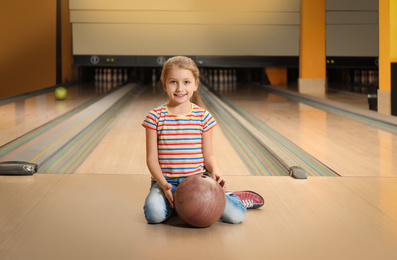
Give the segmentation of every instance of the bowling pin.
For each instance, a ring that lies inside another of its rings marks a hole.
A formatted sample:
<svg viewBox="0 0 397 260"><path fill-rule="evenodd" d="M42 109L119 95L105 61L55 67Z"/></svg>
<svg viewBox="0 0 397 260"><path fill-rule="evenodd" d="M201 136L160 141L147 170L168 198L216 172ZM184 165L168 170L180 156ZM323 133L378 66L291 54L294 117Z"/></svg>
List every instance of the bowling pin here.
<svg viewBox="0 0 397 260"><path fill-rule="evenodd" d="M128 80L128 70L126 69L124 69L124 75L123 80L124 78L124 82L125 84Z"/></svg>
<svg viewBox="0 0 397 260"><path fill-rule="evenodd" d="M102 69L99 69L98 76L98 81L101 82L102 80Z"/></svg>
<svg viewBox="0 0 397 260"><path fill-rule="evenodd" d="M118 80L119 84L121 84L123 80L122 71L122 69L119 69L118 72Z"/></svg>
<svg viewBox="0 0 397 260"><path fill-rule="evenodd" d="M111 82L111 70L109 67L107 70L107 82Z"/></svg>
<svg viewBox="0 0 397 260"><path fill-rule="evenodd" d="M106 82L107 80L107 69L103 69L103 73L102 78L103 82Z"/></svg>
<svg viewBox="0 0 397 260"><path fill-rule="evenodd" d="M108 69L106 69L108 68L104 69L103 80L105 82L109 81L108 80Z"/></svg>
<svg viewBox="0 0 397 260"><path fill-rule="evenodd" d="M94 81L97 82L98 82L98 69L95 69Z"/></svg>
<svg viewBox="0 0 397 260"><path fill-rule="evenodd" d="M111 70L108 68L107 70L106 81L109 82L111 81Z"/></svg>
<svg viewBox="0 0 397 260"><path fill-rule="evenodd" d="M218 74L217 70L214 70L213 79L214 82L218 82L218 75L216 74Z"/></svg>
<svg viewBox="0 0 397 260"><path fill-rule="evenodd" d="M365 79L364 70L361 70L361 84L365 84Z"/></svg>
<svg viewBox="0 0 397 260"><path fill-rule="evenodd" d="M113 69L113 77L112 75L113 82L117 82L118 78L117 69Z"/></svg>
<svg viewBox="0 0 397 260"><path fill-rule="evenodd" d="M107 81L107 69L104 68L103 71L102 77L102 81L105 82Z"/></svg>
<svg viewBox="0 0 397 260"><path fill-rule="evenodd" d="M155 86L156 84L156 73L154 68L152 71L152 86Z"/></svg>

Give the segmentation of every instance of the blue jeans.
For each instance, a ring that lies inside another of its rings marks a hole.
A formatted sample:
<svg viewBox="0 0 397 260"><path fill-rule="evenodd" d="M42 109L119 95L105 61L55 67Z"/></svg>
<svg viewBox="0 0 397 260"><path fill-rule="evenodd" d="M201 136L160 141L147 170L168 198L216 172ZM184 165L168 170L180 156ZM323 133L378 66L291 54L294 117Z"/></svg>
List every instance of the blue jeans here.
<svg viewBox="0 0 397 260"><path fill-rule="evenodd" d="M172 208L160 186L152 179L151 187L150 191L145 201L144 210L145 217L149 224L150 223L155 224L163 222L177 212ZM245 218L247 209L236 195L232 194L225 194L226 200L225 208L223 213L220 219L224 222L234 224L241 223ZM185 178L168 178L167 180L172 186L172 193L174 194L177 187Z"/></svg>

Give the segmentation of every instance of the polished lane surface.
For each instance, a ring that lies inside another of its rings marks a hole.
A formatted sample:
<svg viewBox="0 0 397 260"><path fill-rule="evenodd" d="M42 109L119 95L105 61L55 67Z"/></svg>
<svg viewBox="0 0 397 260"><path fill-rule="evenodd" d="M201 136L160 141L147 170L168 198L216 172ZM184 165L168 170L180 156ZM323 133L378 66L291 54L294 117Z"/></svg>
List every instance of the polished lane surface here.
<svg viewBox="0 0 397 260"><path fill-rule="evenodd" d="M391 177L397 177L397 153L393 153L397 148L397 136L373 127L355 120L352 120L340 115L315 108L308 105L290 100L284 97L267 92L252 85L237 85L236 88L218 87L219 91L236 104L262 121L332 169L342 176Z"/></svg>
<svg viewBox="0 0 397 260"><path fill-rule="evenodd" d="M34 129L54 119L59 116L64 114L92 99L97 96L102 94L104 90L100 90L91 84L79 84L68 87L68 97L64 100L58 100L55 98L54 91L51 91L22 99L18 99L13 102L0 105L0 133L0 146L1 146Z"/></svg>

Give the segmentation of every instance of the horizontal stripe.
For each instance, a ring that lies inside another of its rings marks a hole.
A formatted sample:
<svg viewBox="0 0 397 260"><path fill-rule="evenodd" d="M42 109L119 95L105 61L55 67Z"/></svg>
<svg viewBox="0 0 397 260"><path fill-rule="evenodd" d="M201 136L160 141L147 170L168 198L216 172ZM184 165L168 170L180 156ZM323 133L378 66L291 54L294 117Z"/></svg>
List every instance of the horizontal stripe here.
<svg viewBox="0 0 397 260"><path fill-rule="evenodd" d="M203 162L203 157L198 157L196 158L159 158L160 161L165 161L163 162L172 161L188 161Z"/></svg>
<svg viewBox="0 0 397 260"><path fill-rule="evenodd" d="M180 167L184 169L192 169L192 167L188 167L184 167L184 165L188 166L192 164L190 163L172 163L162 162L162 166L164 167L165 166L173 166L173 168ZM195 169L197 169L197 167L193 167ZM202 165L203 167L203 164Z"/></svg>
<svg viewBox="0 0 397 260"><path fill-rule="evenodd" d="M184 151L197 150L201 149L202 148L175 148L171 150L179 151L183 151L182 150ZM161 149L159 147L159 151L166 151L171 149Z"/></svg>
<svg viewBox="0 0 397 260"><path fill-rule="evenodd" d="M176 172L178 173L173 172L172 175L170 171L168 171L164 170L163 173L165 177L177 178L182 177L186 177L199 174L204 174L208 172L204 170L191 171L185 172Z"/></svg>
<svg viewBox="0 0 397 260"><path fill-rule="evenodd" d="M164 120L161 120L165 123L182 123L187 122L189 123L196 122L200 123L207 120L202 120L202 117L198 115L198 116L187 118L186 119L182 118L175 117L169 118L171 117L165 117Z"/></svg>
<svg viewBox="0 0 397 260"><path fill-rule="evenodd" d="M176 149L186 148L187 149L201 149L202 147L202 145L201 144L191 143L193 144L186 143L176 144L170 143L168 144L160 143L159 142L158 147L159 150L164 149L169 149L171 150L175 148Z"/></svg>
<svg viewBox="0 0 397 260"><path fill-rule="evenodd" d="M182 158L183 158L183 156L189 157L191 156L198 155L202 156L202 152L200 151L198 152L194 152L187 154L186 152L180 153L173 152L172 154L170 153L166 153L158 152L159 156L178 156Z"/></svg>
<svg viewBox="0 0 397 260"><path fill-rule="evenodd" d="M200 136L202 135L201 131L199 132L200 131L190 132L185 131L181 132L177 131L174 133L166 132L162 133L161 137L166 138L166 136L176 136L174 137L183 136L187 137L192 136L196 136L194 137Z"/></svg>
<svg viewBox="0 0 397 260"><path fill-rule="evenodd" d="M169 140L165 139L160 139L158 143L159 147L160 145L172 147L173 146L201 146L202 143L197 141L198 140L188 140L188 139L183 140L173 139Z"/></svg>
<svg viewBox="0 0 397 260"><path fill-rule="evenodd" d="M173 172L177 173L188 172L188 170L199 170L202 168L196 167L161 167L161 170L168 171L169 171L169 173ZM179 171L181 172L178 172Z"/></svg>
<svg viewBox="0 0 397 260"><path fill-rule="evenodd" d="M187 131L195 131L200 132L203 130L200 128L193 128L190 126L187 128L179 127L181 128L166 128L157 126L157 130L163 132L177 132L181 133Z"/></svg>

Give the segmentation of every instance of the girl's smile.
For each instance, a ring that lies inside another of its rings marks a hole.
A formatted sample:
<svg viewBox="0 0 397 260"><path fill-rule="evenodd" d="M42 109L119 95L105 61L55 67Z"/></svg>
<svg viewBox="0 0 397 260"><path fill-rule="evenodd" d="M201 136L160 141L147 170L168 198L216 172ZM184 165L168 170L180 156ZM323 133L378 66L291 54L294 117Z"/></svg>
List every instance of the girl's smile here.
<svg viewBox="0 0 397 260"><path fill-rule="evenodd" d="M173 94L177 97L183 97L187 95L188 94Z"/></svg>

